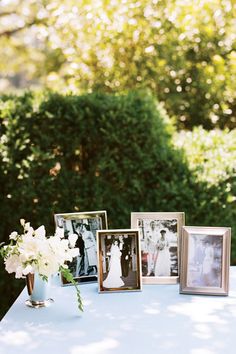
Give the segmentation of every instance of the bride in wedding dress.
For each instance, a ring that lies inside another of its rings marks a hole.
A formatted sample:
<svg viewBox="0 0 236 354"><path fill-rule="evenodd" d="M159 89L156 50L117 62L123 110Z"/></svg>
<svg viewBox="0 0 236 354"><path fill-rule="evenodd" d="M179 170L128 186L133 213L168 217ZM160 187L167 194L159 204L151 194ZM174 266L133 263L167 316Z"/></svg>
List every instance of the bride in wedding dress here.
<svg viewBox="0 0 236 354"><path fill-rule="evenodd" d="M111 247L111 255L110 260L109 271L107 276L103 283L103 286L107 288L116 288L120 287L124 285L124 283L121 278L122 273L121 272L121 253L120 249L118 245L118 241L115 240Z"/></svg>

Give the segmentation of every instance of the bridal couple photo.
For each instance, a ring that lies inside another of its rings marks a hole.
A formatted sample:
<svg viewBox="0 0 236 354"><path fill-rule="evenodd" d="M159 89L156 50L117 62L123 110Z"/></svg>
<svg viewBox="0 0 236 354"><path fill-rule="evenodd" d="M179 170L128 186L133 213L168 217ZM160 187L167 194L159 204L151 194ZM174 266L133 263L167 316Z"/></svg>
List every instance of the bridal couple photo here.
<svg viewBox="0 0 236 354"><path fill-rule="evenodd" d="M180 231L185 222L185 216L184 212L131 212L131 227L138 227L140 234L141 261L143 282L146 284L174 284L178 282L179 278L179 249Z"/></svg>
<svg viewBox="0 0 236 354"><path fill-rule="evenodd" d="M177 219L161 220L139 219L139 226L141 234L141 241L142 263L143 276L152 277L165 277L176 276L178 273L177 241Z"/></svg>
<svg viewBox="0 0 236 354"><path fill-rule="evenodd" d="M69 239L70 245L79 249L79 255L72 260L69 265L68 265L75 279L80 282L97 281L97 248L96 231L107 227L107 220L105 210L100 212L56 214L55 217L56 225L63 228L64 230L65 237Z"/></svg>
<svg viewBox="0 0 236 354"><path fill-rule="evenodd" d="M140 265L138 231L134 232L108 232L98 231L99 239L99 254L100 276L100 290L103 291L116 290L120 291L127 290L139 290L141 285L140 278L141 278Z"/></svg>

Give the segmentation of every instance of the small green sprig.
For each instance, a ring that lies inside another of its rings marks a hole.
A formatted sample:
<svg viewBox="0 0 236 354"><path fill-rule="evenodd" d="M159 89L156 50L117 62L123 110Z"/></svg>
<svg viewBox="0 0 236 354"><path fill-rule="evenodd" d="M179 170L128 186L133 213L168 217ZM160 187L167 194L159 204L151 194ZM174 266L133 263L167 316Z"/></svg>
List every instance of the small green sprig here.
<svg viewBox="0 0 236 354"><path fill-rule="evenodd" d="M39 274L42 280L48 282L48 277L45 275Z"/></svg>
<svg viewBox="0 0 236 354"><path fill-rule="evenodd" d="M5 259L12 250L12 249L14 245L13 246L13 241L11 240L10 244L6 245L5 245L3 241L0 245L0 256Z"/></svg>
<svg viewBox="0 0 236 354"><path fill-rule="evenodd" d="M65 278L67 282L71 283L75 286L77 295L78 306L79 310L83 312L83 305L81 296L80 291L78 285L74 279L73 276L68 268L64 268L62 265L59 270L64 278Z"/></svg>

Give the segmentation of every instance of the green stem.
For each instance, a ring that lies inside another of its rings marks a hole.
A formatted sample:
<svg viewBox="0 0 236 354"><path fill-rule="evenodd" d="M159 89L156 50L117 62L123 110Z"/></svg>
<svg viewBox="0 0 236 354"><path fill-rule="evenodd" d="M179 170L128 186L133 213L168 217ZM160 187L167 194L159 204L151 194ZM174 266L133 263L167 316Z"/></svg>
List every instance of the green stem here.
<svg viewBox="0 0 236 354"><path fill-rule="evenodd" d="M65 278L67 282L71 283L75 286L77 295L78 306L79 310L83 312L83 305L81 296L78 284L76 282L73 277L73 276L68 268L64 268L62 265L59 270L64 278Z"/></svg>

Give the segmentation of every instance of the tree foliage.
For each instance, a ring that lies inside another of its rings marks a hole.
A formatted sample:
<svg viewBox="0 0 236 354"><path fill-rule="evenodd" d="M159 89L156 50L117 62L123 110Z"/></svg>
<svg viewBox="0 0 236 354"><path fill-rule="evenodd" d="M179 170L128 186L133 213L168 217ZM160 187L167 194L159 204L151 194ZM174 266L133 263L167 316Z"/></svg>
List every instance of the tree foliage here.
<svg viewBox="0 0 236 354"><path fill-rule="evenodd" d="M215 127L225 127L234 128L236 124L236 106L235 102L236 82L236 30L235 19L236 5L233 0L142 0L138 1L128 0L123 1L91 0L11 0L0 2L1 19L0 42L0 69L2 73L2 89L8 78L13 84L24 87L34 83L66 91L80 92L90 92L96 90L108 92L125 92L129 89L144 87L149 88L165 105L170 116L174 117L179 128L189 128L196 125L201 125L208 129Z"/></svg>

